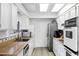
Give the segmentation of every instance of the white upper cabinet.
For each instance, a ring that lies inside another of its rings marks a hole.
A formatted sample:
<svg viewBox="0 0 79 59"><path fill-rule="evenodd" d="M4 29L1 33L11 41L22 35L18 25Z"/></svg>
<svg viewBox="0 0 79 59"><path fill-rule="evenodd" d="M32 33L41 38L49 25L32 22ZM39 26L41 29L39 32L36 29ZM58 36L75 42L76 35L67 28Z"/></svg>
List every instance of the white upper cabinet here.
<svg viewBox="0 0 79 59"><path fill-rule="evenodd" d="M64 14L60 15L57 19L58 25L58 29L64 29L64 26L61 25L64 24L66 19L67 21L69 18L69 11L66 11Z"/></svg>
<svg viewBox="0 0 79 59"><path fill-rule="evenodd" d="M78 4L74 6L65 12L57 18L58 25L58 29L63 29L65 27L60 25L66 22L64 21L72 18L73 18L77 16L79 16L79 4Z"/></svg>
<svg viewBox="0 0 79 59"><path fill-rule="evenodd" d="M16 30L17 28L17 24L18 18L17 13L17 9L16 5L12 4L12 29Z"/></svg>
<svg viewBox="0 0 79 59"><path fill-rule="evenodd" d="M11 25L11 21L10 23L11 19L11 4L5 3L6 4L2 3L1 4L1 25L0 29L10 29Z"/></svg>
<svg viewBox="0 0 79 59"><path fill-rule="evenodd" d="M65 20L68 19L68 14L65 13L65 14L60 15L57 19L58 25L58 29L64 29L64 26L61 24L64 24ZM65 16L66 14L66 18Z"/></svg>
<svg viewBox="0 0 79 59"><path fill-rule="evenodd" d="M69 11L66 11L64 14L64 20L68 20L69 18Z"/></svg>
<svg viewBox="0 0 79 59"><path fill-rule="evenodd" d="M1 14L1 2L0 4L0 16ZM1 15L0 17L0 28L1 26Z"/></svg>
<svg viewBox="0 0 79 59"><path fill-rule="evenodd" d="M5 29L10 30L11 29L16 30L17 28L17 22L20 21L20 28L22 29L26 29L28 27L29 23L29 17L28 17L25 15L24 14L22 15L18 18L18 12L17 14L18 10L18 9L16 5L15 4L7 3L1 3L0 6L0 15L1 13L0 20L0 29L3 30L3 29L7 30ZM19 18L20 18L20 19L19 20Z"/></svg>
<svg viewBox="0 0 79 59"><path fill-rule="evenodd" d="M18 19L20 23L20 29L29 29L29 18L23 15L21 16L19 16Z"/></svg>
<svg viewBox="0 0 79 59"><path fill-rule="evenodd" d="M76 16L79 16L79 4L77 4L76 7Z"/></svg>
<svg viewBox="0 0 79 59"><path fill-rule="evenodd" d="M62 16L58 18L57 21L58 25L58 29L63 29L65 27L61 26L64 22L63 17L64 16Z"/></svg>
<svg viewBox="0 0 79 59"><path fill-rule="evenodd" d="M69 18L73 18L76 17L76 7L75 6L70 9L69 10Z"/></svg>

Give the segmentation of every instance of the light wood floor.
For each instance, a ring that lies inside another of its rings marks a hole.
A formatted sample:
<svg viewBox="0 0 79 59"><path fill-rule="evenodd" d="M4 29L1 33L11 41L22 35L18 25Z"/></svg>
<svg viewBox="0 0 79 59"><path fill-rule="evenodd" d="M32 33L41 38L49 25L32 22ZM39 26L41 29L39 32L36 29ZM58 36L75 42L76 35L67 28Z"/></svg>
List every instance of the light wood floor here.
<svg viewBox="0 0 79 59"><path fill-rule="evenodd" d="M53 52L49 52L47 48L35 48L32 54L32 56L54 56Z"/></svg>

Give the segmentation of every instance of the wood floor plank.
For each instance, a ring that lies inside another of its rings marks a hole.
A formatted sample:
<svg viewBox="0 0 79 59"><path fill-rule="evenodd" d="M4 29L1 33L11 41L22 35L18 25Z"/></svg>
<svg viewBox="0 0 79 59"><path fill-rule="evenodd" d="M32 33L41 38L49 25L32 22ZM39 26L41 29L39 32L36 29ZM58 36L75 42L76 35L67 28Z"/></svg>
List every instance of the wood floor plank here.
<svg viewBox="0 0 79 59"><path fill-rule="evenodd" d="M42 48L44 47L40 48L35 48L32 54L32 56L54 56L53 52L49 52L47 48Z"/></svg>

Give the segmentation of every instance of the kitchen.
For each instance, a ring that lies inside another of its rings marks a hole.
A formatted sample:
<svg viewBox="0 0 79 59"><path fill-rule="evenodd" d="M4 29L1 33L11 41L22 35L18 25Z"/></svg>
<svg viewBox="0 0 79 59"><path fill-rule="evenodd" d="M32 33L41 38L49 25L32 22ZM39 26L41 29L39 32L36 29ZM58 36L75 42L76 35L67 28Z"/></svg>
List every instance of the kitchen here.
<svg viewBox="0 0 79 59"><path fill-rule="evenodd" d="M79 15L79 3L0 3L0 56L78 56L79 54L79 49L78 45L79 43L78 38L79 36L78 31L79 33L78 29L79 25L77 24L79 23L78 19Z"/></svg>

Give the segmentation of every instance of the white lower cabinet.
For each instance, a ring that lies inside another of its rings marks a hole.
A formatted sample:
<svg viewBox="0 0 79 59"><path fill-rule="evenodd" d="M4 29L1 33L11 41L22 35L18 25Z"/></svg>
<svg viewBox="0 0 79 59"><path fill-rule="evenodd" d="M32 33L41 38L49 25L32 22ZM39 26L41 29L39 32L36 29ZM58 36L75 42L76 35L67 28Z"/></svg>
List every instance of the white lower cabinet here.
<svg viewBox="0 0 79 59"><path fill-rule="evenodd" d="M32 39L30 39L28 44L29 44L28 56L32 56L31 55L33 51L33 43Z"/></svg>
<svg viewBox="0 0 79 59"><path fill-rule="evenodd" d="M66 52L62 43L59 41L55 39L53 39L53 50L56 56L66 56Z"/></svg>
<svg viewBox="0 0 79 59"><path fill-rule="evenodd" d="M21 50L19 54L16 56L23 56L23 50Z"/></svg>

